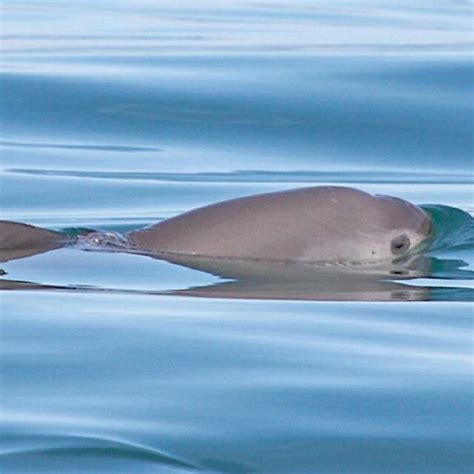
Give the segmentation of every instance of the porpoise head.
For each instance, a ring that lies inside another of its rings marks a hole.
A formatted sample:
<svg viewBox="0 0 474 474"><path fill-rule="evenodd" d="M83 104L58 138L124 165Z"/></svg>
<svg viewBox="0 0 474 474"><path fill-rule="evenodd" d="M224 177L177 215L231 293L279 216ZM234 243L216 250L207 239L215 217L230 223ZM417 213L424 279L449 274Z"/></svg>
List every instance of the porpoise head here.
<svg viewBox="0 0 474 474"><path fill-rule="evenodd" d="M375 195L373 199L374 210L368 210L367 214L371 220L370 225L364 226L364 213L360 214L361 228L354 227L351 238L347 243L354 260L362 262L397 261L422 251L428 246L432 235L432 224L431 217L421 208L402 199L389 196Z"/></svg>

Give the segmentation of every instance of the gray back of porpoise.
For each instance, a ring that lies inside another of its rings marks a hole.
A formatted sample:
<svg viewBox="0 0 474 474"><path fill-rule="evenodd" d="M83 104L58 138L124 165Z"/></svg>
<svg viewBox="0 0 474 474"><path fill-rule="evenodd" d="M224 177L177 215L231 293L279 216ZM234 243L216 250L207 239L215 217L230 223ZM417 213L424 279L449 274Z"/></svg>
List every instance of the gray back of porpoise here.
<svg viewBox="0 0 474 474"><path fill-rule="evenodd" d="M127 237L132 249L148 253L162 254L166 253L219 258L319 262L378 262L402 257L428 238L431 230L431 219L421 208L401 199L385 196L375 196L349 187L322 186L256 195L235 199L203 207L160 222L150 227L129 233Z"/></svg>
<svg viewBox="0 0 474 474"><path fill-rule="evenodd" d="M67 237L60 233L21 223L0 220L0 262L7 261L13 259L22 258L62 247L68 241Z"/></svg>

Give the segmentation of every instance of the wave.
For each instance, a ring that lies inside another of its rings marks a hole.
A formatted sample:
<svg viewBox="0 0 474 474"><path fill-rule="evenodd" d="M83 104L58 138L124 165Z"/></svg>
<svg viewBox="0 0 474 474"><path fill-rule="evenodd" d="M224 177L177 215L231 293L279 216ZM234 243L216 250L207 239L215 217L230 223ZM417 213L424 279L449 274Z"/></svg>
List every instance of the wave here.
<svg viewBox="0 0 474 474"><path fill-rule="evenodd" d="M446 250L466 248L470 249L474 247L474 218L468 213L458 208L437 204L439 205L426 205L420 206L431 215L433 226L433 239L428 251L431 252Z"/></svg>
<svg viewBox="0 0 474 474"><path fill-rule="evenodd" d="M32 176L108 180L175 182L194 183L298 183L337 183L350 184L361 183L392 184L416 183L439 184L453 183L460 184L470 184L474 183L474 178L463 173L454 173L447 176L442 172L438 172L396 171L385 170L375 171L370 170L330 171L299 170L285 171L243 169L225 172L198 172L188 173L184 172L122 171L105 171L25 168L10 168L3 170L7 173ZM38 145L44 147L58 147L61 145ZM140 148L136 147L137 151L146 151L146 148Z"/></svg>
<svg viewBox="0 0 474 474"><path fill-rule="evenodd" d="M35 436L3 435L3 440L6 445L0 452L0 459L3 466L11 466L14 470L22 465L34 463L47 464L57 461L58 457L69 466L71 462L87 463L88 459L94 465L97 460L130 461L136 461L146 463L151 463L180 469L172 472L186 472L200 470L196 465L151 447L116 439L92 436L62 435L39 435Z"/></svg>

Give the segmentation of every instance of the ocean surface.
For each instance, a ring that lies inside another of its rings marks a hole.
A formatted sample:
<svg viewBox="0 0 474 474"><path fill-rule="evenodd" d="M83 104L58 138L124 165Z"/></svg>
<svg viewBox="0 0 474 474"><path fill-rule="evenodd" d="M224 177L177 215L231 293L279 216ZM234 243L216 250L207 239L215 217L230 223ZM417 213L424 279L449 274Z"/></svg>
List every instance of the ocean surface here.
<svg viewBox="0 0 474 474"><path fill-rule="evenodd" d="M458 0L260 1L44 0L27 1L3 0L0 7L1 53L0 100L1 218L70 233L86 228L123 233L205 204L249 194L325 184L351 186L373 193L397 196L423 206L434 220L434 236L430 246L410 267L379 277L366 277L357 268L347 280L330 271L303 282L235 280L140 255L91 251L72 246L0 263L0 469L2 473L147 473L467 474L474 472L473 203L473 61L472 2Z"/></svg>

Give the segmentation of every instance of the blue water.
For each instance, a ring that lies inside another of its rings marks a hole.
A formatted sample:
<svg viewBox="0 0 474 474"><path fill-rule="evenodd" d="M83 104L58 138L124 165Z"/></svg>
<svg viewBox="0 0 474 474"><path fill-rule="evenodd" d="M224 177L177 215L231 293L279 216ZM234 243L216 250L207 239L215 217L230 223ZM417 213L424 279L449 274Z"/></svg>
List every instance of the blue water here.
<svg viewBox="0 0 474 474"><path fill-rule="evenodd" d="M348 185L373 193L394 195L423 206L433 217L436 233L429 249L406 274L346 281L335 275L313 285L282 286L272 281L242 282L139 255L85 251L72 246L2 263L1 292L0 464L2 473L210 472L464 474L474 471L473 301L473 111L472 3L452 0L269 1L193 2L134 0L61 2L3 0L1 7L1 218L58 230L88 228L123 233L211 202L248 194L322 184Z"/></svg>

